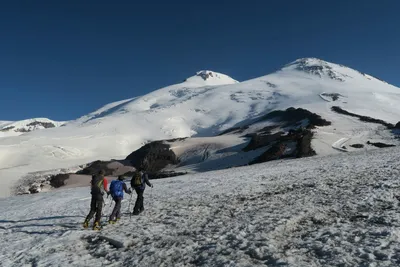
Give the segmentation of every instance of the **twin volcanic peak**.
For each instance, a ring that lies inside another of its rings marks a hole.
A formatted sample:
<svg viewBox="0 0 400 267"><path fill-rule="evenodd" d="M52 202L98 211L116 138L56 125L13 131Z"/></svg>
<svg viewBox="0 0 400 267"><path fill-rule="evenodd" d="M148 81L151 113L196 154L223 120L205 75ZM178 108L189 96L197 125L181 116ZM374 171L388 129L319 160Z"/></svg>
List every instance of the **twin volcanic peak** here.
<svg viewBox="0 0 400 267"><path fill-rule="evenodd" d="M277 139L287 142L289 147L285 150L281 147L274 147L277 152L293 151L297 146L308 149L301 140L310 139L312 149L319 155L328 155L344 149L351 151L353 144L363 144L369 149L367 142L394 144L393 137L382 124L374 123L379 121L394 125L399 122L400 106L400 89L347 67L313 58L297 60L268 75L240 82L226 75L209 70L202 70L180 83L161 88L145 95L110 103L78 119L63 124L45 119L35 119L22 122L0 122L0 136L12 136L8 138L0 138L0 177L4 177L4 184L16 181L30 173L78 166L98 160L123 159L128 155L155 140L170 140L178 138L188 138L183 141L176 141L171 146L177 156L188 165L192 164L193 170L219 168L226 163L236 166L250 162L263 153L266 148L262 147L249 151L242 151L252 137L260 145ZM286 111L292 107L295 111L303 110L319 116L331 125L314 126L312 139L296 131L289 133L292 128L307 127L308 118L289 124L283 121L287 116L270 119L267 115L275 111ZM271 137L266 138L260 134L251 136L260 132ZM369 118L366 122L360 118Z"/></svg>

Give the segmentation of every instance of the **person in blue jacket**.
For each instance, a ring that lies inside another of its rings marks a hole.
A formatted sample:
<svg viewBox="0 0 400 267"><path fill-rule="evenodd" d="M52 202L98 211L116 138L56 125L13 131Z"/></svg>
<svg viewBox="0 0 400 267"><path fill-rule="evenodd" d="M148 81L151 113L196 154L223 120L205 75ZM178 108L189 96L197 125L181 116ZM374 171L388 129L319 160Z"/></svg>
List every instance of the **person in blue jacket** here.
<svg viewBox="0 0 400 267"><path fill-rule="evenodd" d="M113 210L109 218L109 223L114 223L119 220L120 220L121 214L121 203L123 199L124 195L124 192L131 195L132 191L131 190L127 188L126 184L123 181L123 176L119 176L117 180L113 180L110 185L110 189L109 191L112 197L115 202L115 205Z"/></svg>

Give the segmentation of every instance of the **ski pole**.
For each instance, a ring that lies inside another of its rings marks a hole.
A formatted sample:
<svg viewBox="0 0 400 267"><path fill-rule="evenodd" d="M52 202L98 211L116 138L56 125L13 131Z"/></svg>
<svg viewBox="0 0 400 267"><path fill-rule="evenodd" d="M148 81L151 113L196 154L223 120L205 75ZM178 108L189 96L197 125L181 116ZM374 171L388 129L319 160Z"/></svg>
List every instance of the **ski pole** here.
<svg viewBox="0 0 400 267"><path fill-rule="evenodd" d="M113 199L110 199L110 205L109 205L106 213L106 217L109 217L110 213L109 215L111 207L111 206L113 202ZM108 200L108 195L107 198Z"/></svg>
<svg viewBox="0 0 400 267"><path fill-rule="evenodd" d="M132 193L132 188L130 188L131 194L130 193L130 198L128 208L128 213L129 213L132 200L133 192Z"/></svg>

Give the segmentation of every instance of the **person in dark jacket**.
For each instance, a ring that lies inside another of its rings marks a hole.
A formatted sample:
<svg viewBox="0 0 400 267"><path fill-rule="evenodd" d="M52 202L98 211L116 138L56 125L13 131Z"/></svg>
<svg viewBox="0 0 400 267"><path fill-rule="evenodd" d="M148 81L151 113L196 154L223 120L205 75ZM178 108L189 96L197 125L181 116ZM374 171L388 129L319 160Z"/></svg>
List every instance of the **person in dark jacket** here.
<svg viewBox="0 0 400 267"><path fill-rule="evenodd" d="M134 175L132 178L131 183L131 187L134 188L137 194L137 199L134 206L133 215L138 215L142 212L144 211L144 205L143 196L146 185L146 184L151 187L153 187L153 186L149 181L147 173L145 173L143 169L139 169Z"/></svg>
<svg viewBox="0 0 400 267"><path fill-rule="evenodd" d="M95 221L93 227L94 230L98 230L101 229L101 224L100 222L102 214L102 210L104 202L103 196L106 191L108 195L107 185L108 187L108 182L104 175L105 174L103 170L100 170L98 173L92 176L91 185L91 195L92 195L90 207L90 211L85 220L82 227L86 228L90 225L88 224L95 214Z"/></svg>
<svg viewBox="0 0 400 267"><path fill-rule="evenodd" d="M109 218L109 223L113 224L114 223L119 220L120 220L121 214L120 209L121 211L121 203L123 199L123 193L131 194L132 192L131 190L127 188L126 184L123 181L123 176L119 176L118 179L111 182L109 191L114 201L115 201L115 205L113 210Z"/></svg>

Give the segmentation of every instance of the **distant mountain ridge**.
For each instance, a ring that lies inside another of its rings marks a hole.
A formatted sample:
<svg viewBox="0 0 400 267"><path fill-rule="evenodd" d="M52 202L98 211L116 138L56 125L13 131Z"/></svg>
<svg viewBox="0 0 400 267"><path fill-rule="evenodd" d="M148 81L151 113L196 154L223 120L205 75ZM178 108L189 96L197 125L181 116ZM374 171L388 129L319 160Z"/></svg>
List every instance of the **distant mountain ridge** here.
<svg viewBox="0 0 400 267"><path fill-rule="evenodd" d="M47 118L31 118L33 119L29 119L17 121L4 121L0 122L0 130L3 134L12 133L16 135L37 130L52 128L63 126L62 125L66 122L54 121Z"/></svg>

